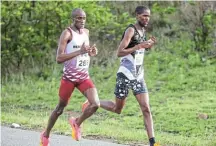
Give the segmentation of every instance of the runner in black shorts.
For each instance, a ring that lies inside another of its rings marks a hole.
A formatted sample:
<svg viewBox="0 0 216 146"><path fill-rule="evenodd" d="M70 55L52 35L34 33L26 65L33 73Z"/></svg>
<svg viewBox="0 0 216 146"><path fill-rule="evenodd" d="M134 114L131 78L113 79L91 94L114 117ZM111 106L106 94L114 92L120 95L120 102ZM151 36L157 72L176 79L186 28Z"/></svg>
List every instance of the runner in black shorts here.
<svg viewBox="0 0 216 146"><path fill-rule="evenodd" d="M117 73L116 84L115 90L114 94L115 94L117 98L122 99L123 99L128 96L129 90L130 88L133 92L133 93L135 96L142 93L146 93L148 92L147 89L146 84L142 78L142 80L138 80L134 79L135 80L130 80L122 73Z"/></svg>
<svg viewBox="0 0 216 146"><path fill-rule="evenodd" d="M137 22L134 24L130 24L126 29L124 33L117 52L118 57L121 57L121 63L117 75L115 93L116 98L115 102L109 101L100 101L100 105L102 108L115 113L120 114L122 110L125 103L125 100L128 95L129 89L133 89L132 90L139 104L144 117L145 126L149 139L150 146L158 146L155 141L154 134L152 114L151 114L149 102L149 97L147 89L144 78L144 70L143 66L144 54L146 48L150 48L154 45L156 40L155 37L152 37L148 40L146 40L145 29L149 21L150 15L150 9L146 7L142 6L138 6L135 11L136 15ZM88 101L83 104L87 105Z"/></svg>

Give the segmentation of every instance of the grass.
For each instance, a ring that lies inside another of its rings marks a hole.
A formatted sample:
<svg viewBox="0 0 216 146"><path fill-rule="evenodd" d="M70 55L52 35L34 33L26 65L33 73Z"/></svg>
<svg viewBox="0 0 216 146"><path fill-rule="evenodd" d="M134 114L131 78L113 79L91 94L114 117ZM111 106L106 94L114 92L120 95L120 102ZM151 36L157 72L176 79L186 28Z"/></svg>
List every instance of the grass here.
<svg viewBox="0 0 216 146"><path fill-rule="evenodd" d="M212 146L216 145L216 129L215 125L216 121L216 90L216 72L215 63L210 60L203 62L197 59L196 54L191 54L191 57L186 58L166 52L153 52L145 56L145 77L148 87L150 95L150 101L154 122L156 138L162 145L175 146L203 146L205 145ZM55 107L58 101L58 88L60 83L61 73L61 66L55 65L49 70L48 77L40 76L36 73L30 76L25 76L21 73L2 80L2 90L1 97L2 111L1 116L3 124L10 124L14 122L21 124L23 128L39 130L40 131L45 127L50 113ZM118 143L122 143L134 145L148 143L147 135L144 129L143 118L136 100L130 92L125 108L120 116L101 109L93 116L84 123L83 134L85 138L98 137L113 140ZM119 61L107 65L106 67L93 66L90 71L91 76L97 88L100 99L105 99L114 100L115 75L118 68ZM64 113L59 119L51 132L60 134L71 135L70 127L67 121L68 117L72 114L81 114L81 103L86 100L76 89L71 100ZM209 119L204 119L200 118L199 114L207 114Z"/></svg>

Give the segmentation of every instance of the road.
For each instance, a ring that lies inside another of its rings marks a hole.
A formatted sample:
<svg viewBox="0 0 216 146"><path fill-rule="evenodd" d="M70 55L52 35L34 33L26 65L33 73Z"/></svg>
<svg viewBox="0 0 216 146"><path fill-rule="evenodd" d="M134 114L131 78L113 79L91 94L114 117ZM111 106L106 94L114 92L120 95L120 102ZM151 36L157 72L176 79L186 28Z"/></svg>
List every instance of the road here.
<svg viewBox="0 0 216 146"><path fill-rule="evenodd" d="M12 128L1 126L1 146L39 146L39 143L40 133L38 132L26 130L24 130ZM127 145L122 145L109 142L102 141L98 140L93 140L81 139L83 140L76 142L78 141L73 140L71 137L67 136L51 134L50 141L50 146L125 146Z"/></svg>

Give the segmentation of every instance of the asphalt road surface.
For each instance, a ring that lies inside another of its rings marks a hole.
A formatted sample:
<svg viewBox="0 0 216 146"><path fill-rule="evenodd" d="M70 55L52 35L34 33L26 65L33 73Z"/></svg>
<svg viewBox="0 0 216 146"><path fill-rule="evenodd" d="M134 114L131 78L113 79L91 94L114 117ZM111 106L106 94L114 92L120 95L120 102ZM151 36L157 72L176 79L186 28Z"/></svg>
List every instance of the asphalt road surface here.
<svg viewBox="0 0 216 146"><path fill-rule="evenodd" d="M5 127L1 126L1 146L39 146L40 133L38 132L26 130L17 129L13 128ZM50 141L50 146L125 146L127 145L122 145L109 142L102 141L98 140L93 140L81 139L83 140L76 142L78 141L73 140L71 137L67 136L51 134Z"/></svg>

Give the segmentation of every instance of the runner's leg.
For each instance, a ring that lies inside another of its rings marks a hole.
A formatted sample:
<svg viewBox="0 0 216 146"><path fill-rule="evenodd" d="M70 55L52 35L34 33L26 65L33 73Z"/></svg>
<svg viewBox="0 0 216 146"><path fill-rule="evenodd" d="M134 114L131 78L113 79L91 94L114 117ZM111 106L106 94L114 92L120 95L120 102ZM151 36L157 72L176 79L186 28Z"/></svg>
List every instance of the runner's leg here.
<svg viewBox="0 0 216 146"><path fill-rule="evenodd" d="M59 102L55 109L54 110L51 114L49 118L47 127L44 133L45 138L46 137L49 137L50 133L50 132L58 118L63 112L64 109L69 101L71 95L74 89L74 84L72 82L65 80L63 80L62 78L61 83L59 90Z"/></svg>
<svg viewBox="0 0 216 146"><path fill-rule="evenodd" d="M92 81L89 79L87 80L86 80L76 87L85 95L85 96L87 99L89 103L89 104L81 115L76 120L77 125L80 126L82 122L94 114L100 106L99 98L98 95L97 90L94 85Z"/></svg>
<svg viewBox="0 0 216 146"><path fill-rule="evenodd" d="M149 97L148 93L143 93L136 95L136 98L140 106L144 119L145 128L146 128L149 139L153 137L154 137L153 121L152 116L150 109L149 101Z"/></svg>
<svg viewBox="0 0 216 146"><path fill-rule="evenodd" d="M139 104L143 115L145 127L146 128L149 139L154 137L153 121L152 116L150 109L149 100L149 96L146 84L144 80L145 79L143 79L138 81L136 80L132 83L132 87L133 93L136 97L137 100Z"/></svg>
<svg viewBox="0 0 216 146"><path fill-rule="evenodd" d="M102 100L100 102L101 107L104 109L115 113L120 114L125 104L126 98L129 92L129 81L124 75L118 74L117 75L116 82L115 93L114 91L116 98L115 102L112 101Z"/></svg>
<svg viewBox="0 0 216 146"><path fill-rule="evenodd" d="M100 101L100 107L101 107L106 110L119 114L120 114L125 104L125 99L127 98L120 99L116 97L116 98L115 102L111 101L103 100Z"/></svg>

